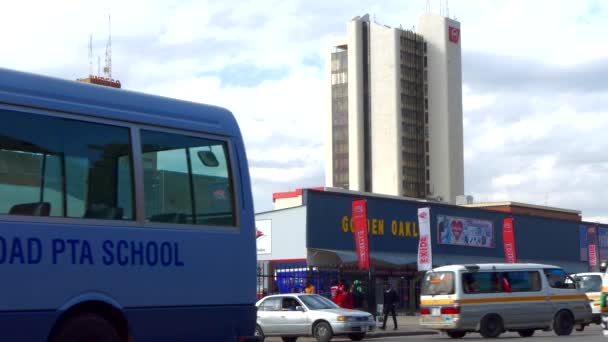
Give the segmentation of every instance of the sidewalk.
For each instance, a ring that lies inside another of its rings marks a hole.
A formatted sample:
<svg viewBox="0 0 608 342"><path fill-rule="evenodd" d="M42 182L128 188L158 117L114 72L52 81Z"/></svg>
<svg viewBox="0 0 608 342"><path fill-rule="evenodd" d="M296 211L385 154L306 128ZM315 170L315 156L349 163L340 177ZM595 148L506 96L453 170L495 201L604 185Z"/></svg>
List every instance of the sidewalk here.
<svg viewBox="0 0 608 342"><path fill-rule="evenodd" d="M377 322L377 327L374 332L367 333L367 338L375 338L393 336L427 335L438 334L438 331L424 328L419 325L419 316L412 316L398 315L397 320L398 330L393 330L394 326L392 318L389 316L387 320L386 330L380 329L382 322Z"/></svg>

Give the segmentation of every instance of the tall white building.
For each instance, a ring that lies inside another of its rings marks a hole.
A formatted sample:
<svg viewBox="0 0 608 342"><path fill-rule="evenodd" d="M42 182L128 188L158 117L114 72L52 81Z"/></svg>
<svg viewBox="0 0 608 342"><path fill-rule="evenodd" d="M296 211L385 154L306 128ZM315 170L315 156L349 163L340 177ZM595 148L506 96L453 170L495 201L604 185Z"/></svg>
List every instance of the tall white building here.
<svg viewBox="0 0 608 342"><path fill-rule="evenodd" d="M464 195L462 106L460 22L441 16L429 13L420 17L417 32L393 28L370 21L368 15L354 18L348 23L346 39L332 47L328 64L331 109L328 118L327 157L326 186L340 187L352 190L420 198L434 198L453 203L458 195Z"/></svg>

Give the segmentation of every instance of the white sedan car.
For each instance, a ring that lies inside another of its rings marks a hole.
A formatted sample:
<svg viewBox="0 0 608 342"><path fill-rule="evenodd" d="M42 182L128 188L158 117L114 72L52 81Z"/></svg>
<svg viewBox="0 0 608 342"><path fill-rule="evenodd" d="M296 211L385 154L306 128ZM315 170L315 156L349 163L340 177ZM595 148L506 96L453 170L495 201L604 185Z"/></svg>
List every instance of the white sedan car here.
<svg viewBox="0 0 608 342"><path fill-rule="evenodd" d="M356 341L362 340L367 332L373 331L376 326L373 316L367 312L341 308L328 299L319 295L311 294L283 294L264 297L256 303L257 309L256 335L261 337L280 336L284 342L292 342L302 336L313 336L320 342L327 342L337 335L347 335L351 340Z"/></svg>

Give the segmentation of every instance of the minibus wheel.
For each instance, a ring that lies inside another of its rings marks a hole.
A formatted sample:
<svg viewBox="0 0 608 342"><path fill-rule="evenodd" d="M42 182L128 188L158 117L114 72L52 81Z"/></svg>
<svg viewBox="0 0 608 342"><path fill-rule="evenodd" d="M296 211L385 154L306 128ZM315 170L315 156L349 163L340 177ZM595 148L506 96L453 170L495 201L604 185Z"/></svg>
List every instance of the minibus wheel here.
<svg viewBox="0 0 608 342"><path fill-rule="evenodd" d="M574 317L568 310L563 310L558 312L555 316L553 323L553 329L557 335L561 336L565 336L570 335L574 327Z"/></svg>
<svg viewBox="0 0 608 342"><path fill-rule="evenodd" d="M482 320L480 324L480 334L485 338L496 338L504 331L503 324L501 317L496 314L490 314L485 316Z"/></svg>

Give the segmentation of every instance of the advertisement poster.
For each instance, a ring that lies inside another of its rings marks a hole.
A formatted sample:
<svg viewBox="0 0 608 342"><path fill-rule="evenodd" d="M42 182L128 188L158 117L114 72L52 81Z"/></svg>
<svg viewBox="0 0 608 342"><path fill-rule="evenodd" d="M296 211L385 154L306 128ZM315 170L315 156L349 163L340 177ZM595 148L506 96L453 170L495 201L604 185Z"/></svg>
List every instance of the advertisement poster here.
<svg viewBox="0 0 608 342"><path fill-rule="evenodd" d="M272 224L272 220L256 220L256 242L257 254L271 254L272 250L271 249L272 245L271 242Z"/></svg>
<svg viewBox="0 0 608 342"><path fill-rule="evenodd" d="M364 200L354 200L352 203L352 215L354 230L354 235L359 269L369 269L369 255L368 232L367 220L366 201Z"/></svg>
<svg viewBox="0 0 608 342"><path fill-rule="evenodd" d="M418 271L426 271L432 269L432 256L431 241L430 218L430 208L418 208L418 219L420 230L420 234L418 250Z"/></svg>
<svg viewBox="0 0 608 342"><path fill-rule="evenodd" d="M449 216L437 215L438 233L438 244L457 245L471 247L495 248L494 235L494 229L493 222L484 220Z"/></svg>

